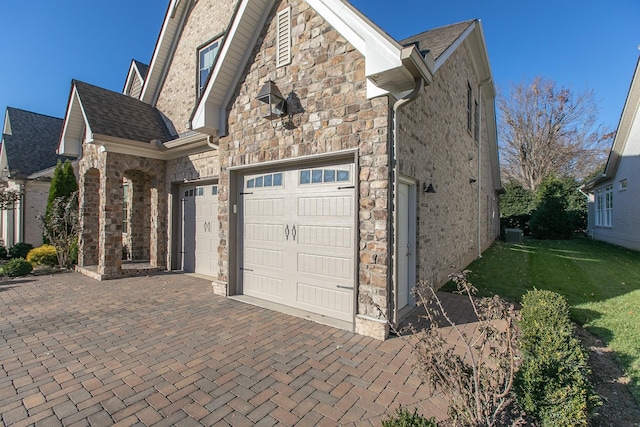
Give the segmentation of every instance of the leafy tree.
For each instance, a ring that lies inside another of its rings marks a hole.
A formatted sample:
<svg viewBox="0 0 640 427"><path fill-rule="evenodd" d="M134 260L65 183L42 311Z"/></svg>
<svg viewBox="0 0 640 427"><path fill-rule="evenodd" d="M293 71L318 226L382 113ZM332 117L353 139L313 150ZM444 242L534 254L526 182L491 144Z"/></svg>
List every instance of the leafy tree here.
<svg viewBox="0 0 640 427"><path fill-rule="evenodd" d="M537 77L531 82L525 82L511 86L509 93L498 96L500 151L503 177L510 181L519 182L523 188L535 191L547 176L583 178L601 165L604 160L613 134L596 124L597 108L592 91L576 92L564 87L558 87L554 81Z"/></svg>
<svg viewBox="0 0 640 427"><path fill-rule="evenodd" d="M51 245L55 247L59 265L62 267L71 267L73 260L73 252L77 243L79 232L78 209L78 193L76 192L67 197L58 197L53 200L51 210L48 215L39 215L38 218L40 220L44 235Z"/></svg>
<svg viewBox="0 0 640 427"><path fill-rule="evenodd" d="M60 161L58 161L53 175L49 192L46 211L46 215L49 216L55 199L59 197L69 198L72 194L78 190L78 186L71 162L67 159L64 164Z"/></svg>
<svg viewBox="0 0 640 427"><path fill-rule="evenodd" d="M505 192L500 198L501 228L517 228L522 229L525 234L529 234L529 221L536 207L537 201L535 193L531 190L523 188L521 184L513 181L504 186Z"/></svg>
<svg viewBox="0 0 640 427"><path fill-rule="evenodd" d="M565 239L571 237L574 230L573 222L568 212L568 201L566 197L566 189L563 181L552 176L543 181L538 192L538 205L530 220L530 230L534 237L540 239Z"/></svg>

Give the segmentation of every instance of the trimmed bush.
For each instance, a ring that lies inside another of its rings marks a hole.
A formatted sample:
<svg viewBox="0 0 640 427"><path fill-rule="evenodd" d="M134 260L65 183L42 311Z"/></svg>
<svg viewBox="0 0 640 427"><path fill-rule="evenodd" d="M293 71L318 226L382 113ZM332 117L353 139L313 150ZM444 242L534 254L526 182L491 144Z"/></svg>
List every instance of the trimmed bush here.
<svg viewBox="0 0 640 427"><path fill-rule="evenodd" d="M393 415L389 416L389 419L382 421L382 427L437 427L437 424L434 418L428 419L418 415L416 408L413 413L406 409L400 406Z"/></svg>
<svg viewBox="0 0 640 427"><path fill-rule="evenodd" d="M55 247L46 244L37 248L31 249L27 255L26 260L30 262L34 266L38 266L43 265L52 267L57 265L58 261Z"/></svg>
<svg viewBox="0 0 640 427"><path fill-rule="evenodd" d="M534 290L528 292L522 299L522 319L520 323L521 333L520 347L522 355L522 363L515 379L514 391L521 407L543 427L586 426L589 414L600 401L594 393L588 379L590 372L587 355L574 333L574 328L569 317L569 307L564 297L554 292L542 290Z"/></svg>
<svg viewBox="0 0 640 427"><path fill-rule="evenodd" d="M16 243L16 244L9 248L8 253L9 257L13 259L14 258L25 258L30 250L33 249L33 245L24 242Z"/></svg>
<svg viewBox="0 0 640 427"><path fill-rule="evenodd" d="M34 269L31 264L23 258L13 258L3 266L3 273L10 277L19 277L27 275Z"/></svg>
<svg viewBox="0 0 640 427"><path fill-rule="evenodd" d="M6 247L2 246L0 246L0 259L7 259L8 257L8 253Z"/></svg>

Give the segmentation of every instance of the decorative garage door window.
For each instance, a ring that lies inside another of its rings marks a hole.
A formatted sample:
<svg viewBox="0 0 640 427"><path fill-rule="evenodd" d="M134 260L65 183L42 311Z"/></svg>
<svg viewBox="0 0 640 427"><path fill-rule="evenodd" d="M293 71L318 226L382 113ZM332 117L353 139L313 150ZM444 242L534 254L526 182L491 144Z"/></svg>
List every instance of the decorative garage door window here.
<svg viewBox="0 0 640 427"><path fill-rule="evenodd" d="M283 173L274 173L262 175L252 178L247 181L247 188L254 188L277 187L281 187L283 184Z"/></svg>
<svg viewBox="0 0 640 427"><path fill-rule="evenodd" d="M346 170L331 168L319 168L317 169L310 169L300 170L299 175L299 184L303 185L312 184L319 184L341 182L350 182L350 171Z"/></svg>

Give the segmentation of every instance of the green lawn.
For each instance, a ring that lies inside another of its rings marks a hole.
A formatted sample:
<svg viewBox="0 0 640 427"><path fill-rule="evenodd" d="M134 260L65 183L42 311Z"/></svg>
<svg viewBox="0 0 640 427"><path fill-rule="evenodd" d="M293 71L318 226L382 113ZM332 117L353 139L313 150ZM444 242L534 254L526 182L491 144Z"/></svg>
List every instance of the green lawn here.
<svg viewBox="0 0 640 427"><path fill-rule="evenodd" d="M476 261L467 268L472 272L467 276L483 296L497 294L508 300L519 301L526 291L533 288L552 290L565 296L571 307L572 317L606 342L613 350L632 379L632 392L640 403L640 253L604 243L581 238L564 241L548 241L526 240L524 245L513 245L497 242Z"/></svg>

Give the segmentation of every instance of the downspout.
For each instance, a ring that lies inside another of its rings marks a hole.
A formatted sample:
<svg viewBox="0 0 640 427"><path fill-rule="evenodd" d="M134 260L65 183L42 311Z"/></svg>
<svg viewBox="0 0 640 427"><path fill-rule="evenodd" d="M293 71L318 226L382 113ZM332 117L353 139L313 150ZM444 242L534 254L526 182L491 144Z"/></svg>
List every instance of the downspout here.
<svg viewBox="0 0 640 427"><path fill-rule="evenodd" d="M478 108L480 108L478 115L478 133L479 131L478 140L478 158L477 195L477 257L478 259L482 257L481 235L481 227L482 205L481 200L482 192L481 192L483 180L482 179L482 124L483 107L482 92L483 87L492 81L491 76L479 83L478 87L479 97Z"/></svg>
<svg viewBox="0 0 640 427"><path fill-rule="evenodd" d="M416 81L416 85L412 91L407 95L399 99L394 103L392 113L392 140L390 146L391 167L392 197L392 204L391 208L393 225L392 240L390 243L390 247L393 252L392 261L392 286L394 298L393 307L393 322L396 326L398 322L398 304L397 297L398 285L397 281L398 257L398 248L396 248L398 224L399 220L397 214L398 194L398 171L397 160L396 143L398 139L398 127L397 114L399 110L415 100L420 94L424 86L424 79L420 76Z"/></svg>

